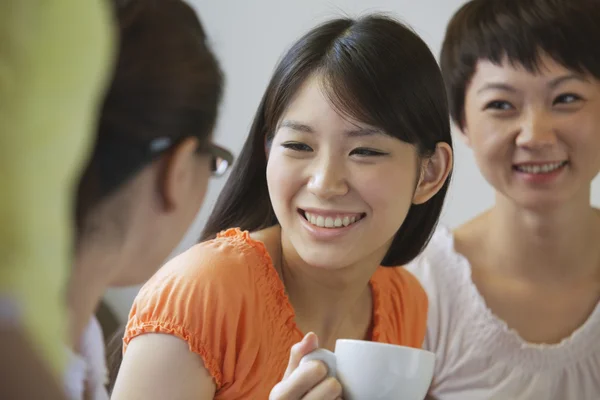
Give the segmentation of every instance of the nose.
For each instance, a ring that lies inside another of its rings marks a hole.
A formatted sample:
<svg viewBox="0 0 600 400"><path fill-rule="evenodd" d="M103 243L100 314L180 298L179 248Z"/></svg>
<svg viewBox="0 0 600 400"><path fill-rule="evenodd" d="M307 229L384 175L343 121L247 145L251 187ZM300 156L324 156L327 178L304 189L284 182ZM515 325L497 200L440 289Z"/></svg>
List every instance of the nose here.
<svg viewBox="0 0 600 400"><path fill-rule="evenodd" d="M554 146L557 142L557 137L554 131L552 119L552 116L540 110L536 110L529 113L525 117L518 135L516 139L516 144L521 147L535 149Z"/></svg>
<svg viewBox="0 0 600 400"><path fill-rule="evenodd" d="M342 196L348 193L349 189L346 177L346 170L342 162L328 158L319 161L315 160L315 165L311 172L311 175L307 186L309 191L316 196L322 199L330 199L337 196Z"/></svg>

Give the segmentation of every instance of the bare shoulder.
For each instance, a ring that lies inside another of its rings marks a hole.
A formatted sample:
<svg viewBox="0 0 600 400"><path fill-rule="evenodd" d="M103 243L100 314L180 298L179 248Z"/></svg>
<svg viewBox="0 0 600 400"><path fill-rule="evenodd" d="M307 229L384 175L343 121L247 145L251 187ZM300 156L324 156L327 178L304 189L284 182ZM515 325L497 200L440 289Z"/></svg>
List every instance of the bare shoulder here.
<svg viewBox="0 0 600 400"><path fill-rule="evenodd" d="M205 366L200 356L190 351L188 344L175 336L155 333L142 335L133 339L130 343L124 357L111 398L115 400L125 399L130 400L142 399L146 400L163 399L185 400L190 399L213 399L216 388L214 380Z"/></svg>

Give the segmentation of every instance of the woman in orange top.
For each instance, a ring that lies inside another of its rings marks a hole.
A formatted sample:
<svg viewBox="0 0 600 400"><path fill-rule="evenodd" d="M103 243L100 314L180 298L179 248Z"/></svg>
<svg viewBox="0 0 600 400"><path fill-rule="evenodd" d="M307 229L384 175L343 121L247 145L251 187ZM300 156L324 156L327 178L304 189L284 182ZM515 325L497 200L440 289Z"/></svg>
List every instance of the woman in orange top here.
<svg viewBox="0 0 600 400"><path fill-rule="evenodd" d="M450 127L443 82L435 59L423 41L408 28L390 18L372 15L355 20L343 18L328 22L307 33L287 52L275 71L258 110L247 141L205 229L204 241L168 263L144 286L134 303L125 337L125 354L112 399L265 399L284 373L292 345L303 339L303 332L316 332L322 347L332 349L337 338L355 338L420 347L424 338L428 298L413 276L399 266L413 259L428 241L442 208L452 162ZM307 398L339 397L339 384L316 377ZM308 369L295 374L313 379L320 371Z"/></svg>

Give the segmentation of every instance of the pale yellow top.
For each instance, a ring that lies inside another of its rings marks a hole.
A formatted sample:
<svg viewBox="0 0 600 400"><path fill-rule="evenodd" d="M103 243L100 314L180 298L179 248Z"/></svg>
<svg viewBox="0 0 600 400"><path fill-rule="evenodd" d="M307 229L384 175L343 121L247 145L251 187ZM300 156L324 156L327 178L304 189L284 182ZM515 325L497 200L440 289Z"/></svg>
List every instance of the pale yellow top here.
<svg viewBox="0 0 600 400"><path fill-rule="evenodd" d="M73 198L75 183L90 146L97 121L97 113L112 65L114 36L110 10L105 0L1 0L0 8L0 296L15 300L19 307L20 319L44 358L60 374L65 362L64 354L66 315L64 290L71 261Z"/></svg>

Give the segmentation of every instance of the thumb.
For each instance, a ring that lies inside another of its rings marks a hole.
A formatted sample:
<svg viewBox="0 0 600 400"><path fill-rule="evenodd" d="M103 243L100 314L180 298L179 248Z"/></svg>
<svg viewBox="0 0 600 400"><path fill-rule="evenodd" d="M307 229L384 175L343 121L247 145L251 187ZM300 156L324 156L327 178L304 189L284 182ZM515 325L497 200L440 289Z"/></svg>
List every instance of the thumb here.
<svg viewBox="0 0 600 400"><path fill-rule="evenodd" d="M317 334L310 332L305 335L301 342L295 344L291 349L289 361L287 368L284 375L284 379L288 377L299 365L302 358L306 355L317 349L319 346Z"/></svg>

